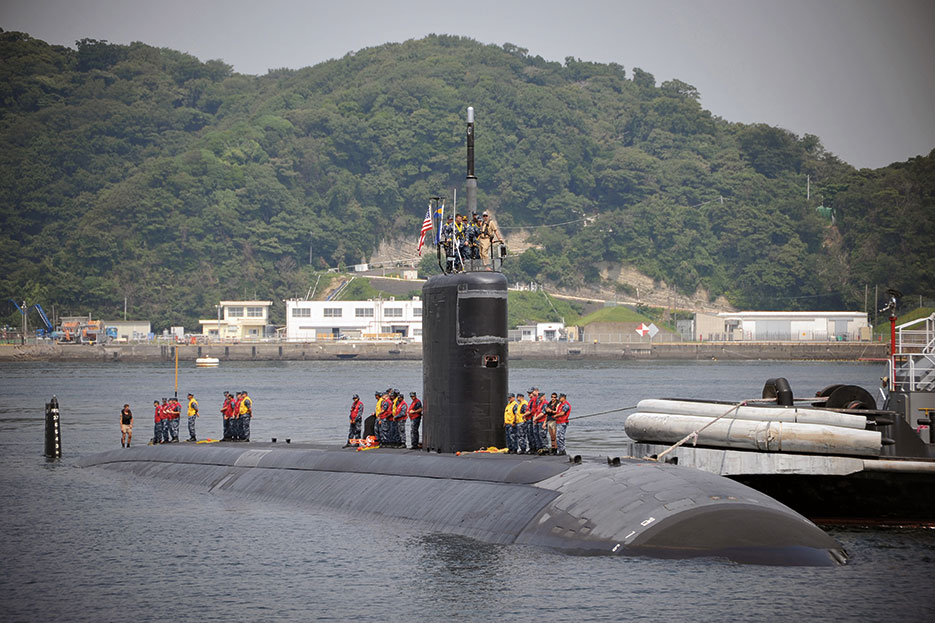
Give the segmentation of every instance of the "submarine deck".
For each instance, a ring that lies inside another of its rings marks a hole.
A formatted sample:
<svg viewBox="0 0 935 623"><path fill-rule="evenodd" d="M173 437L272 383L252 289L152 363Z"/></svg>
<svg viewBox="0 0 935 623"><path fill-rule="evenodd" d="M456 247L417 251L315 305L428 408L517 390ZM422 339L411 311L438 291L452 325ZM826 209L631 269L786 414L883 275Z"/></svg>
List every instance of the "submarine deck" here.
<svg viewBox="0 0 935 623"><path fill-rule="evenodd" d="M430 530L463 535L490 542L542 545L581 554L629 554L676 558L705 556L724 557L740 562L789 565L832 565L847 559L840 545L809 521L771 498L732 480L690 468L661 464L649 460L623 459L613 466L602 456L577 463L564 457L468 453L457 455L393 449L353 450L315 444L249 443L148 445L111 451L79 460L79 467L95 466L205 489L213 493L239 493L256 499L313 505L355 515L416 521Z"/></svg>

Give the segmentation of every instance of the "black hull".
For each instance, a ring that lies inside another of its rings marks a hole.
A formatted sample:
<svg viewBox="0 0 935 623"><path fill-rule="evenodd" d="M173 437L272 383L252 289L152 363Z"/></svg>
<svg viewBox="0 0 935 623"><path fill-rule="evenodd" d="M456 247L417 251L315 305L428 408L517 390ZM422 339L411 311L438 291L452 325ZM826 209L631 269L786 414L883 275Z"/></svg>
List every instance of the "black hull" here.
<svg viewBox="0 0 935 623"><path fill-rule="evenodd" d="M935 484L935 473L873 472L860 472L843 476L829 475L776 474L766 475L733 475L729 477L771 497L800 513L814 522L823 525L916 526L935 526L935 499L929 493Z"/></svg>
<svg viewBox="0 0 935 623"><path fill-rule="evenodd" d="M493 454L454 455L382 449L359 452L305 444L183 444L118 450L82 459L79 466L115 470L141 477L153 477L218 493L237 493L266 500L283 500L384 520L387 516L420 523L430 530L463 535L490 542L540 545L582 555L640 555L664 558L724 557L737 562L778 565L832 565L845 562L847 556L838 543L802 516L742 484L698 470L646 461L569 461L564 457L533 457Z"/></svg>

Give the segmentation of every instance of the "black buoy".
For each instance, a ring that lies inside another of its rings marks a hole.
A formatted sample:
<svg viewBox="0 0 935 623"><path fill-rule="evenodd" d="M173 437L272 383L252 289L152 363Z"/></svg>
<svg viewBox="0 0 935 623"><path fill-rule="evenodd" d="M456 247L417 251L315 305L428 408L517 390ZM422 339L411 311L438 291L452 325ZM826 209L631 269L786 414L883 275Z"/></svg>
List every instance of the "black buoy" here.
<svg viewBox="0 0 935 623"><path fill-rule="evenodd" d="M507 308L507 279L500 272L474 272L432 276L423 287L423 387L425 407L423 449L444 452L471 451L490 446L504 447L505 439L502 420L508 385Z"/></svg>
<svg viewBox="0 0 935 623"><path fill-rule="evenodd" d="M60 414L58 400L54 395L50 402L46 404L45 425L45 456L53 458L61 458L61 452Z"/></svg>

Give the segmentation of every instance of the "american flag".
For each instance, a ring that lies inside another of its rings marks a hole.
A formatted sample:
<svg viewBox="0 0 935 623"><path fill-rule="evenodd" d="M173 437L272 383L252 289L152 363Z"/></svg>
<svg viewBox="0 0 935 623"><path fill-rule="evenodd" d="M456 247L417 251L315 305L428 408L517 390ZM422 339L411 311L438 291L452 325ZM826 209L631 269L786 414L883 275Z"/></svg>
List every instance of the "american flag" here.
<svg viewBox="0 0 935 623"><path fill-rule="evenodd" d="M425 237L427 232L431 230L433 226L432 220L431 205L429 205L421 228L420 237L417 250L419 255L421 256L421 249L424 244Z"/></svg>

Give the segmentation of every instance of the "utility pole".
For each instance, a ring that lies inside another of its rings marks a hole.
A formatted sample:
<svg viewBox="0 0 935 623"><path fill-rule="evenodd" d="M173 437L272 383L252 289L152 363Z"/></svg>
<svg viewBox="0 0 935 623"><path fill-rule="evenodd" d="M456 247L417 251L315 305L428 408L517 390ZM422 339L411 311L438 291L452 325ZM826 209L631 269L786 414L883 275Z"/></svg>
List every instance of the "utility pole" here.
<svg viewBox="0 0 935 623"><path fill-rule="evenodd" d="M878 297L878 286L879 285L875 284L874 307L875 312L874 315L874 326L878 325L877 324L878 318L878 310L877 310L879 298Z"/></svg>
<svg viewBox="0 0 935 623"><path fill-rule="evenodd" d="M23 320L22 343L24 345L26 344L27 326L27 304L24 299L21 311L22 311Z"/></svg>

